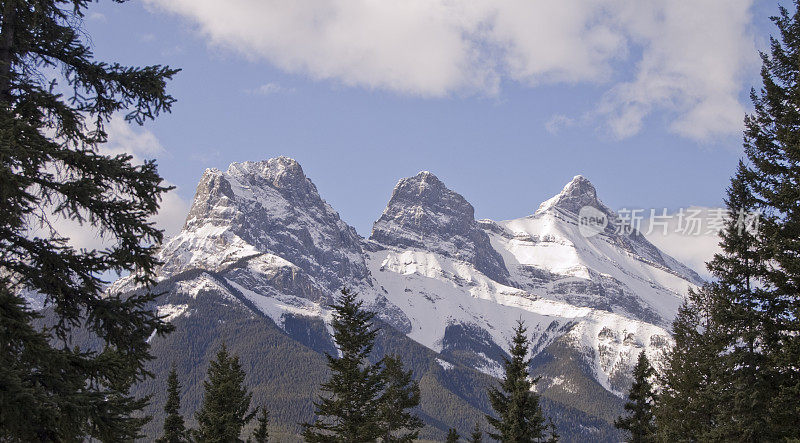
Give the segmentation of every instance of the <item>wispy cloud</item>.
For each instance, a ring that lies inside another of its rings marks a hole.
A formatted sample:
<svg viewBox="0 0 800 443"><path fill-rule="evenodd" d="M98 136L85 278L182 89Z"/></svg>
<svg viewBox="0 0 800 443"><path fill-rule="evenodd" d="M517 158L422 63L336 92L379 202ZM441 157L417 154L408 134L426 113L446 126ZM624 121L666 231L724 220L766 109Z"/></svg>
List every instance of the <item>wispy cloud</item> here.
<svg viewBox="0 0 800 443"><path fill-rule="evenodd" d="M103 14L98 12L93 12L87 15L88 20L95 21L103 22L107 21L107 17Z"/></svg>
<svg viewBox="0 0 800 443"><path fill-rule="evenodd" d="M261 85L256 88L246 90L245 92L255 95L263 95L265 96L277 94L294 92L294 89L292 88L285 87L273 82L269 82Z"/></svg>
<svg viewBox="0 0 800 443"><path fill-rule="evenodd" d="M132 125L119 116L115 116L105 127L108 137L108 143L99 146L99 150L102 154L115 155L126 153L131 155L134 163L140 164L146 159L151 159L160 156L168 155L166 151L153 133L141 127ZM70 239L70 244L76 248L101 249L108 246L108 239L104 238L99 231L89 226L79 224L73 221L54 217L50 221L53 227L60 235ZM180 197L176 189L164 194L158 214L152 219L158 227L164 230L166 236L171 236L177 233L182 226L189 208L189 202Z"/></svg>
<svg viewBox="0 0 800 443"><path fill-rule="evenodd" d="M555 135L559 133L562 129L574 126L576 123L575 119L561 114L556 114L549 119L545 124L545 129L551 134Z"/></svg>
<svg viewBox="0 0 800 443"><path fill-rule="evenodd" d="M662 212L656 211L654 219L649 217L642 221L641 230L649 241L663 251L690 267L703 277L711 280L711 276L704 264L712 259L715 254L722 250L719 246L720 238L715 229L709 227L713 223L719 223L719 214L722 208L696 207L685 208L685 214L689 215L683 219L676 213L668 213L666 218L661 216ZM693 224L689 217L699 223Z"/></svg>
<svg viewBox="0 0 800 443"><path fill-rule="evenodd" d="M400 2L301 0L287 2L256 0L145 0L150 7L191 18L213 45L229 49L251 59L263 59L288 72L340 82L345 85L427 97L440 97L456 93L497 94L504 79L530 86L553 83L602 85L607 94L586 114L606 127L615 137L628 137L640 132L645 118L655 112L666 112L669 131L697 141L740 132L744 108L738 99L744 70L757 63L754 39L749 31L751 0L652 0L577 0L573 1L481 0L408 0Z"/></svg>

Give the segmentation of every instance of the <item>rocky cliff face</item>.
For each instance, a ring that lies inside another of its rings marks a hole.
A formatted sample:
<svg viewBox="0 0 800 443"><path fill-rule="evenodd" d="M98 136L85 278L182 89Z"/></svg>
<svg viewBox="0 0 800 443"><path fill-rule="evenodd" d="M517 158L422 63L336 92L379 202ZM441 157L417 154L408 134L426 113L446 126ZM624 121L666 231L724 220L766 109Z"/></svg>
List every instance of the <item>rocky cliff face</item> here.
<svg viewBox="0 0 800 443"><path fill-rule="evenodd" d="M234 163L224 172L213 169L206 170L200 182L183 230L163 247L161 253L164 263L161 274L165 276L193 268L221 271L244 260L266 254L278 257L306 275L327 291L334 291L346 284L366 279L367 273L359 238L354 229L342 221L337 213L320 196L315 186L304 174L300 165L291 158L279 157L267 161Z"/></svg>
<svg viewBox="0 0 800 443"><path fill-rule="evenodd" d="M444 256L472 264L478 270L498 282L507 283L509 275L502 258L491 246L488 235L483 231L475 219L473 206L459 194L449 189L432 173L424 171L413 177L401 179L394 189L390 201L380 218L375 222L370 239L378 243L399 248L414 248L437 253Z"/></svg>

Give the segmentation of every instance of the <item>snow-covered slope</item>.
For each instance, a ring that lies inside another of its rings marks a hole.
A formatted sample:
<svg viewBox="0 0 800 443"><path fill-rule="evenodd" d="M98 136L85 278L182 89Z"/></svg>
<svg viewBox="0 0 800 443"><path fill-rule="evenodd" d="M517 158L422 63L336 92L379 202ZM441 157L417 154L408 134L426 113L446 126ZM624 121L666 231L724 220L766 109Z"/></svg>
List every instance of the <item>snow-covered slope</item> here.
<svg viewBox="0 0 800 443"><path fill-rule="evenodd" d="M534 340L534 353L542 352L556 341L570 345L589 378L610 392L620 396L638 352L643 349L655 360L670 341L667 328L686 289L702 282L696 274L646 241L639 233L617 234L612 227L586 238L576 224L582 207L590 206L614 221L618 217L597 199L595 188L585 179L577 176L560 194L547 201L531 216L509 221L475 220L473 206L428 171L399 181L384 212L376 222L370 239L361 239L321 197L295 160L282 157L261 162L234 163L226 171L206 170L182 232L166 243L159 254L164 263L158 278L177 280L183 297L164 301L158 310L172 319L192 314L191 295L215 285L220 296L266 314L284 329L286 319L301 316L330 320L327 305L338 288L345 286L355 289L385 321L415 341L441 354L444 361L459 362L493 375L499 374L512 329L518 320L524 320ZM114 285L114 291L128 289L125 279ZM548 374L551 384L563 379L563 374Z"/></svg>
<svg viewBox="0 0 800 443"><path fill-rule="evenodd" d="M374 223L371 239L381 244L402 248L424 249L448 257L470 263L478 270L498 282L508 282L508 272L500 255L492 248L489 238L476 221L474 217L474 208L460 195L450 190L434 175L426 170L413 177L402 179L395 187L388 205L379 219Z"/></svg>
<svg viewBox="0 0 800 443"><path fill-rule="evenodd" d="M281 325L285 314L326 316L324 307L332 301L333 294L343 286L353 287L368 296L377 294L372 290L360 238L320 196L315 186L304 174L300 165L294 159L279 157L267 161L234 163L224 172L214 169L206 170L199 184L184 227L178 235L166 242L159 253L162 263L157 277L161 281L194 270L203 270L214 274L214 279L238 290L254 305ZM129 279L123 279L112 285L112 291L128 290ZM181 283L185 286L206 284L206 280L191 279ZM186 288L190 292L200 289Z"/></svg>
<svg viewBox="0 0 800 443"><path fill-rule="evenodd" d="M165 276L191 268L200 268L220 270L242 259L264 253L273 254L296 266L312 276L315 281L330 289L340 287L343 283L366 278L366 271L358 236L319 195L315 186L305 175L297 162L284 156L261 162L232 163L225 173L215 169L208 169L202 177L184 227L181 232L164 246L161 255L165 262L161 272Z"/></svg>
<svg viewBox="0 0 800 443"><path fill-rule="evenodd" d="M514 282L521 288L556 300L616 312L625 316L665 326L671 322L688 288L703 282L696 273L663 252L647 241L642 234L629 228L619 216L598 200L594 186L586 179L577 175L559 194L543 203L533 215L518 219L500 222L483 221L495 248L501 253ZM587 233L578 225L581 208L595 208L597 213L603 214L608 221L604 229Z"/></svg>
<svg viewBox="0 0 800 443"><path fill-rule="evenodd" d="M587 238L579 231L576 219L581 208L589 204L610 217L617 216L598 200L593 186L584 177L575 177L560 194L544 203L533 216L505 222L474 221L472 207L460 214L459 226L481 226L490 238L492 255L499 252L508 277L494 278L475 265L474 250L480 255L485 250L468 245L462 255L451 251L460 249L447 239L463 243L449 228L454 208L448 203L462 201L427 171L400 181L386 210L377 222L368 248L368 267L385 297L402 311L412 326L409 337L440 353L454 347L463 355L473 349L472 364L490 374L500 369L502 355L497 349L506 349L516 320L524 320L535 338L537 352L565 334L585 358L595 380L616 395L621 391L612 380L627 374L639 351L645 349L655 360L670 340L665 328L674 316L686 289L700 281L696 274L653 247L638 232L617 235L612 228ZM413 194L397 199L407 189L422 189L430 182L436 183L439 193L415 198ZM392 224L388 214L418 214L418 223ZM404 240L410 235L418 235L417 243ZM424 225L424 236L418 233Z"/></svg>

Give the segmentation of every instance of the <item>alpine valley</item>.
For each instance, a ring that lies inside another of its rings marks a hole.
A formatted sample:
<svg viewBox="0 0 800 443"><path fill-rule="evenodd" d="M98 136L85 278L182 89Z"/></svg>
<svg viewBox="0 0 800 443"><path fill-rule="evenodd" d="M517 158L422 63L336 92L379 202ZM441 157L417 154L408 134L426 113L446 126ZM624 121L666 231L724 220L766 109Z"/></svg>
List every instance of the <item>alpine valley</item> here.
<svg viewBox="0 0 800 443"><path fill-rule="evenodd" d="M426 422L421 438L442 441L451 426L464 435L490 411L486 390L500 376L511 332L517 321L524 319L533 342L532 374L541 377L537 384L546 416L552 416L564 441L619 441L612 421L622 412L623 398L631 382L629 375L641 349L656 366L671 343L668 328L688 289L704 283L695 272L659 250L636 231L617 233L620 217L600 201L591 182L578 175L530 216L508 221L475 220L473 206L429 171L399 181L368 239L361 238L320 195L297 161L282 156L267 161L234 163L225 171L206 169L181 232L162 245L157 291L165 293L154 307L176 327L170 335L151 337L155 378L137 386L136 395L153 395L147 412L155 417L145 429L152 438L160 430L167 371L174 363L182 384L182 410L190 425L200 404L207 365L223 342L240 357L255 405L269 408L274 436L280 441L297 441L300 422L312 419L319 384L327 377L325 353L336 353L330 334L328 306L342 286L356 291L378 318L379 334L374 355L398 354L419 381L423 398L418 413ZM588 205L612 222L595 235L584 236L578 224L578 213ZM129 277L112 284L110 291L122 293L138 290Z"/></svg>

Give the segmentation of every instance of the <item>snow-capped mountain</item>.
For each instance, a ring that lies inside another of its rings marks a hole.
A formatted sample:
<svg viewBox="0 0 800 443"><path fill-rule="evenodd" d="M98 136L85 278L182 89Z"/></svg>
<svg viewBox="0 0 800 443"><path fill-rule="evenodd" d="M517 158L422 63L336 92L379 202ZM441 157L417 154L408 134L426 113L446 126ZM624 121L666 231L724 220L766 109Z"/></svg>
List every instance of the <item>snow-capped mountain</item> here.
<svg viewBox="0 0 800 443"><path fill-rule="evenodd" d="M488 236L481 228L474 218L474 208L459 194L450 190L432 173L425 171L412 178L402 179L395 187L388 205L379 219L375 222L370 239L381 244L398 248L424 250L446 257L471 264L474 268L495 281L504 283L508 282L509 274L499 253L493 249Z"/></svg>
<svg viewBox="0 0 800 443"><path fill-rule="evenodd" d="M190 271L204 271L178 285L179 291L192 295L205 288L214 288L232 299L231 288L241 291L259 308L281 325L286 312L299 315L324 316L323 307L333 300L331 296L341 287L350 286L358 289L370 283L360 238L319 195L315 186L304 174L300 165L292 159L281 157L266 161L234 163L224 172L214 169L207 169L201 179L185 223L180 233L165 243L158 255L163 264L158 273L158 280L165 280ZM112 291L128 290L129 279L123 279L112 285ZM179 309L168 306L158 308L174 317L182 314Z"/></svg>
<svg viewBox="0 0 800 443"><path fill-rule="evenodd" d="M703 284L698 274L652 245L642 234L626 225L624 220L600 201L593 185L582 176L576 176L559 194L543 203L532 216L502 222L482 221L491 236L493 246L500 252L518 287L535 294L546 294L550 298L581 306L585 306L618 313L628 317L665 326L671 322L688 287ZM579 221L582 208L604 216L608 221L603 229L588 233L582 230Z"/></svg>
<svg viewBox="0 0 800 443"><path fill-rule="evenodd" d="M161 255L164 262L161 272L162 277L191 268L198 268L220 271L242 260L247 260L265 254L280 258L300 269L322 286L334 290L343 284L365 279L367 274L359 237L319 195L315 186L304 174L299 164L291 159L281 157L262 162L233 163L225 173L215 169L208 169L201 179L191 208L182 231L164 246Z"/></svg>
<svg viewBox="0 0 800 443"><path fill-rule="evenodd" d="M499 376L511 333L518 320L524 320L533 339L542 392L576 392L590 385L617 402L627 387L629 371L641 349L656 362L671 340L667 328L688 288L703 283L697 274L659 250L637 232L616 232L621 218L599 200L594 186L578 175L560 193L542 204L534 214L509 221L475 220L472 205L428 171L400 180L368 239L360 238L325 201L295 160L281 157L266 161L234 163L224 172L210 168L203 174L183 230L162 247L159 281L175 283L157 309L171 320L193 316L201 306L191 302L201 294L211 294L228 304L270 317L278 327L312 347L327 340L302 329L298 319L330 321L327 305L343 285L355 289L380 318L405 336L438 354L444 371L454 364ZM610 223L587 237L579 222L586 206ZM130 283L124 278L113 286L114 291L131 290ZM580 368L577 372L565 373L568 365ZM565 364L551 364L560 357Z"/></svg>
<svg viewBox="0 0 800 443"><path fill-rule="evenodd" d="M427 171L399 181L388 207L374 227L367 253L369 270L385 297L405 314L412 326L409 337L438 352L461 355L462 360L487 373L498 374L511 329L519 318L525 321L537 339L535 352L541 351L557 339L569 340L585 359L594 379L608 390L620 396L626 385L626 376L640 350L644 349L656 361L670 338L665 328L674 316L687 288L702 282L695 273L651 245L639 232L617 234L612 226L589 238L579 232L578 214L582 207L592 206L614 221L620 218L598 200L595 189L585 177L575 177L561 193L541 205L534 215L509 221L474 220L472 207ZM480 268L478 253L500 266Z"/></svg>

